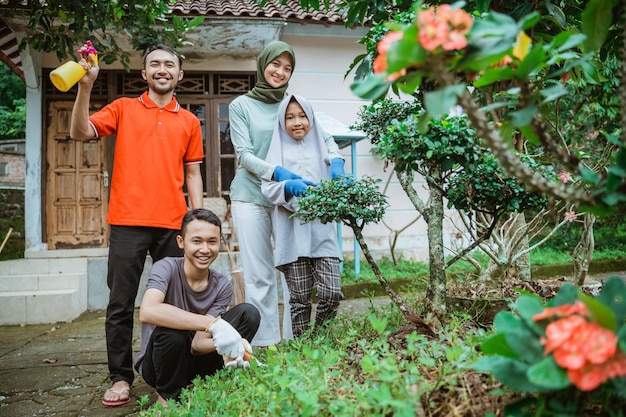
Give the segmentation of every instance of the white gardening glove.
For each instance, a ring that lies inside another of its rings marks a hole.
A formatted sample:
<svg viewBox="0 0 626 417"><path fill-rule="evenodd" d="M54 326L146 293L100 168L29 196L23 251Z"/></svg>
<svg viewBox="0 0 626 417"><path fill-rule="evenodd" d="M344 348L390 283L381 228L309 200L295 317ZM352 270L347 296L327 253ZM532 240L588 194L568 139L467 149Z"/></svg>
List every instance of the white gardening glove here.
<svg viewBox="0 0 626 417"><path fill-rule="evenodd" d="M212 334L213 342L217 350L218 354L229 357L233 360L243 359L245 351L242 341L242 337L232 325L225 320L219 318L205 330Z"/></svg>
<svg viewBox="0 0 626 417"><path fill-rule="evenodd" d="M225 365L225 367L247 368L250 366L250 359L255 357L252 354L252 348L248 341L242 338L241 340L244 348L244 354L242 358L236 358L234 359L223 354L223 358Z"/></svg>

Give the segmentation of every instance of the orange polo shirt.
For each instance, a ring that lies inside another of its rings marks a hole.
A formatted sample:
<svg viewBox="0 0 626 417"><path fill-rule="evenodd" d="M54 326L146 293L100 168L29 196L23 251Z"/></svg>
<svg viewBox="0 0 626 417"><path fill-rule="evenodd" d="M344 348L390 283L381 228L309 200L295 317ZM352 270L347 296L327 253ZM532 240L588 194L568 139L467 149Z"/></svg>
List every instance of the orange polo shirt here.
<svg viewBox="0 0 626 417"><path fill-rule="evenodd" d="M174 98L166 107L159 108L148 96L147 91L137 98L119 98L90 116L90 121L96 132L97 138L116 134L113 170L107 219L107 223L113 225L158 227L179 230L181 226L182 218L188 209L183 190L185 178L184 165L202 163L204 156L202 135L200 122L194 114L181 107Z"/></svg>

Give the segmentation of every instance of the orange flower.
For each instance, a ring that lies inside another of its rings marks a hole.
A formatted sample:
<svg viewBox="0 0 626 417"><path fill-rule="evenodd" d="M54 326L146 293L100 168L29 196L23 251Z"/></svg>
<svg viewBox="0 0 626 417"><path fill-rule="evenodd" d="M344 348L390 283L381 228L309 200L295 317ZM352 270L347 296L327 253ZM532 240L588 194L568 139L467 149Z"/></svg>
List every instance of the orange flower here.
<svg viewBox="0 0 626 417"><path fill-rule="evenodd" d="M571 317L564 318L549 324L546 328L546 338L542 338L542 342L544 345L544 355L547 355L571 338L571 336L585 324L587 323L583 317L576 315L569 316Z"/></svg>
<svg viewBox="0 0 626 417"><path fill-rule="evenodd" d="M626 376L626 355L622 350L617 350L616 354L604 364L605 372L608 378L622 377Z"/></svg>
<svg viewBox="0 0 626 417"><path fill-rule="evenodd" d="M538 321L549 318L556 317L567 317L574 314L578 314L584 316L588 316L588 310L585 304L578 300L573 304L568 304L562 305L555 307L548 307L544 309L544 311L533 316L533 321Z"/></svg>
<svg viewBox="0 0 626 417"><path fill-rule="evenodd" d="M606 362L615 355L617 348L617 337L614 332L608 330L595 323L589 323L585 326L587 330L587 338L583 342L583 351L586 358L591 364L601 364Z"/></svg>
<svg viewBox="0 0 626 417"><path fill-rule="evenodd" d="M567 374L570 381L581 391L590 391L596 388L606 380L606 375L603 373L601 368L590 364L578 369L568 369Z"/></svg>
<svg viewBox="0 0 626 417"><path fill-rule="evenodd" d="M613 378L626 376L626 354L619 349L616 354L605 363L599 365L589 364L579 369L572 369L567 372L569 380L581 391L590 391L596 388L601 384L606 381Z"/></svg>
<svg viewBox="0 0 626 417"><path fill-rule="evenodd" d="M434 6L419 12L417 20L418 32L418 42L423 48L429 51L433 51L439 47L445 50L456 50L463 49L467 44L467 40L465 36L473 24L473 21L470 15L460 9L452 9L450 5L444 4L439 7L436 11Z"/></svg>
<svg viewBox="0 0 626 417"><path fill-rule="evenodd" d="M374 61L373 66L373 72L376 74L382 73L386 71L388 67L387 54L393 42L400 40L404 36L403 32L388 32L379 42L377 46L378 54Z"/></svg>

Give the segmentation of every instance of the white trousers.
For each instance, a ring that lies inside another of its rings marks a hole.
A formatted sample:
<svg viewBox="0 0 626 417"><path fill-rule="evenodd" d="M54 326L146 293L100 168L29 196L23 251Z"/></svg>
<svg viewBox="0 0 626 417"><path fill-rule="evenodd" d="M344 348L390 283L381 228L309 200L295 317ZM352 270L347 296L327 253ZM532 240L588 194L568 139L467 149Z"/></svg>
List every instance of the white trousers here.
<svg viewBox="0 0 626 417"><path fill-rule="evenodd" d="M239 252L240 267L244 275L246 295L246 301L257 307L260 312L261 320L257 334L251 342L252 346L268 346L278 343L281 339L279 320L278 278L280 279L283 297L284 310L283 315L283 339L289 340L293 338L289 305L289 293L284 276L275 269L272 239L272 229L271 214L274 208L251 203L239 201L231 201L231 210L240 253Z"/></svg>

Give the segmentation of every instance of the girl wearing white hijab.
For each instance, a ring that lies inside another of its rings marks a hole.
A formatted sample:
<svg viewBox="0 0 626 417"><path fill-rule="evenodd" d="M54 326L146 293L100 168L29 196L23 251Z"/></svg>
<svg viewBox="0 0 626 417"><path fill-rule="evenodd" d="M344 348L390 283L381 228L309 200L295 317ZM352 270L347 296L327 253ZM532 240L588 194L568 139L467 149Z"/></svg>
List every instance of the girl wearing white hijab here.
<svg viewBox="0 0 626 417"><path fill-rule="evenodd" d="M229 118L231 138L238 160L238 167L230 188L231 210L240 251L239 261L244 276L247 302L253 304L261 312L261 322L255 337L250 343L254 346L269 346L281 341L278 300L278 283L273 261L272 228L271 219L272 205L261 193L261 180L278 181L302 177L280 165L265 162L271 140L279 104L284 97L296 63L294 51L289 44L275 40L264 47L257 60L257 82L252 90L232 101L229 106ZM343 170L342 156L331 135L325 135L325 141L338 169ZM285 304L283 319L283 339L292 339L289 309ZM287 304L289 293L284 289L283 298Z"/></svg>
<svg viewBox="0 0 626 417"><path fill-rule="evenodd" d="M280 165L293 172L297 172L303 179L289 179L281 182L263 180L261 186L263 196L275 205L272 215L273 232L275 240L275 267L284 273L289 288L292 328L294 337L300 336L308 330L311 316L313 286L317 285L318 304L315 322L315 328L322 326L329 320L335 317L342 296L340 284L340 264L342 257L337 240L336 226L331 223L323 224L318 220L303 225L299 217L290 217L297 208L297 197L321 180L329 180L331 176L331 162L321 129L316 120L312 107L306 99L298 96L284 98L280 105L276 124L266 161L271 164Z"/></svg>

